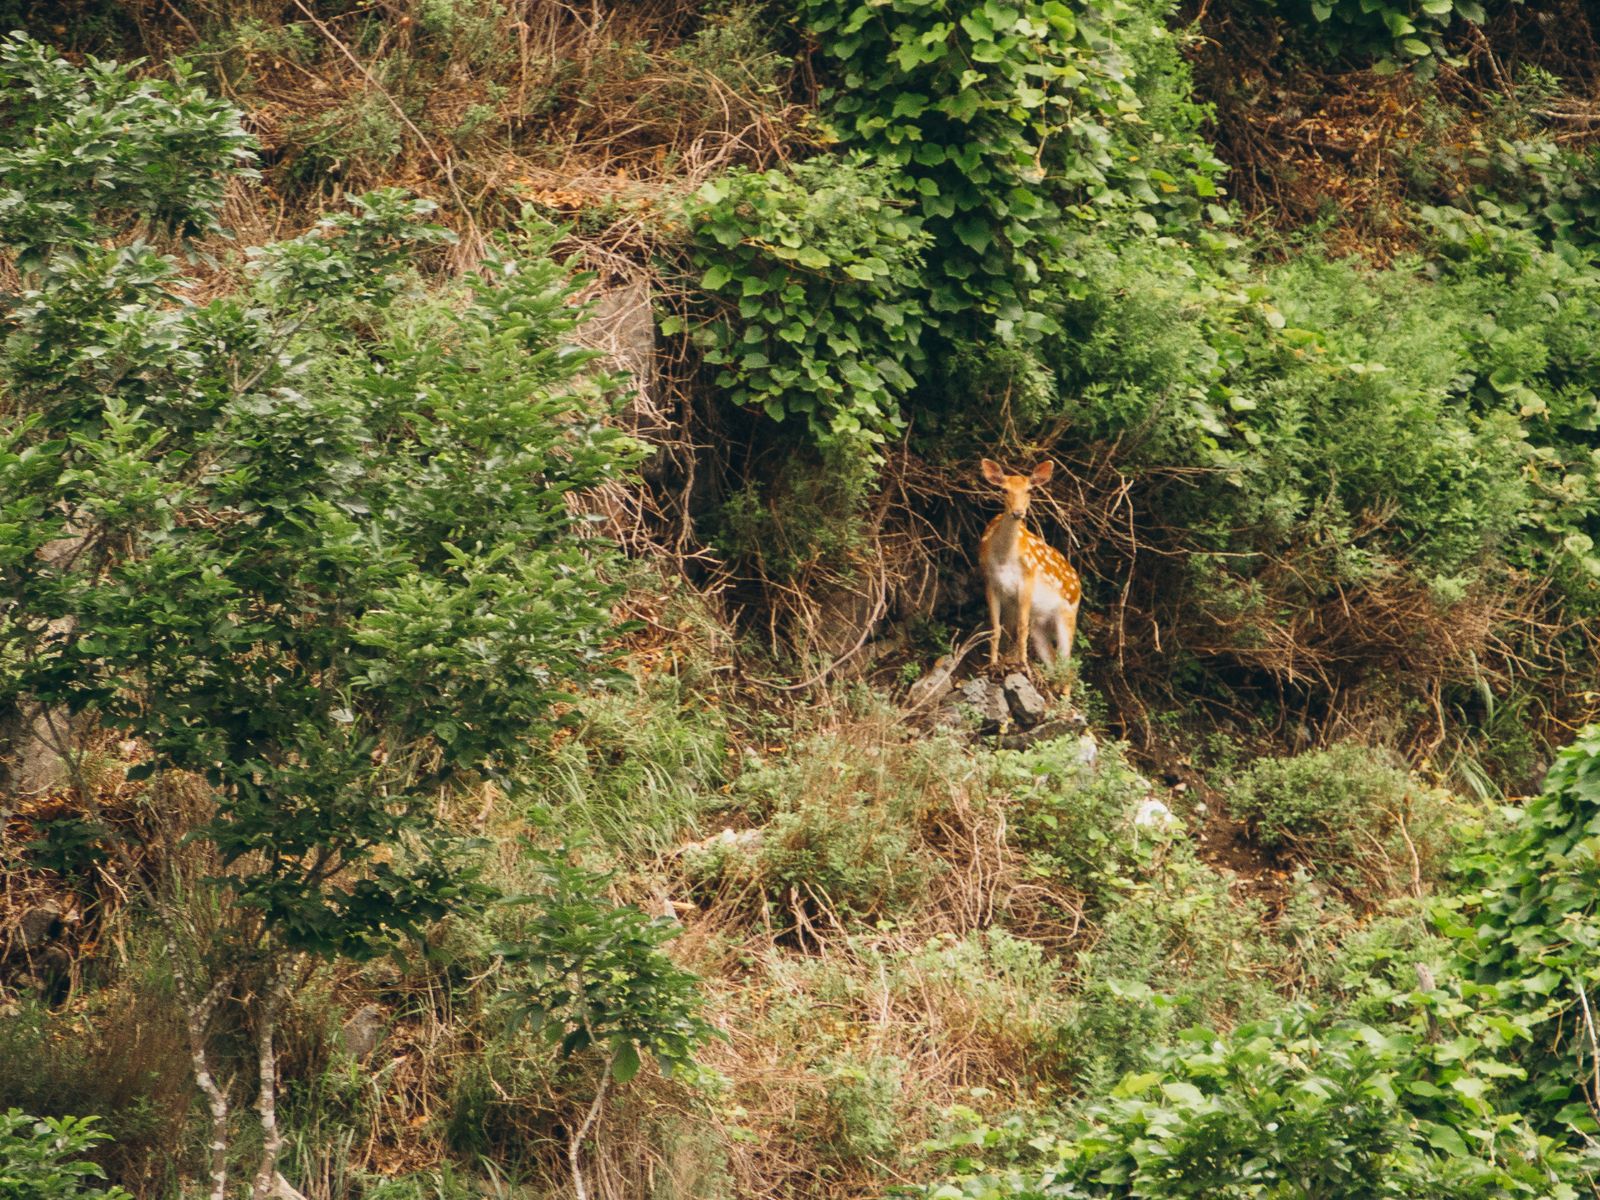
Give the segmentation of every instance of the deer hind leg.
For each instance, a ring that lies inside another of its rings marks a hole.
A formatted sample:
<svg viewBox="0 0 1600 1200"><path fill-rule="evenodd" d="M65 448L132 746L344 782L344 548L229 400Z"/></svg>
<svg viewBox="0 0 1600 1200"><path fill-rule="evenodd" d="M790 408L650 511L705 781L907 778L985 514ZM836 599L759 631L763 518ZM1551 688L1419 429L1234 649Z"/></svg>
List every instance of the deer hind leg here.
<svg viewBox="0 0 1600 1200"><path fill-rule="evenodd" d="M1055 636L1058 661L1066 662L1070 657L1074 639L1077 616L1077 607L1064 609L1057 615L1055 627Z"/></svg>
<svg viewBox="0 0 1600 1200"><path fill-rule="evenodd" d="M1031 640L1034 657L1045 663L1050 663L1058 654L1052 648L1049 625L1036 621L1031 628Z"/></svg>
<svg viewBox="0 0 1600 1200"><path fill-rule="evenodd" d="M1002 634L1002 606L1000 592L991 582L986 589L990 620L990 648L989 663L992 668L998 663Z"/></svg>
<svg viewBox="0 0 1600 1200"><path fill-rule="evenodd" d="M1066 669L1069 664L1077 617L1078 607L1074 606L1058 612L1055 623L1055 632L1058 656L1057 661L1063 669L1061 677L1066 678ZM1070 683L1064 682L1062 686L1061 698L1064 702L1070 694Z"/></svg>

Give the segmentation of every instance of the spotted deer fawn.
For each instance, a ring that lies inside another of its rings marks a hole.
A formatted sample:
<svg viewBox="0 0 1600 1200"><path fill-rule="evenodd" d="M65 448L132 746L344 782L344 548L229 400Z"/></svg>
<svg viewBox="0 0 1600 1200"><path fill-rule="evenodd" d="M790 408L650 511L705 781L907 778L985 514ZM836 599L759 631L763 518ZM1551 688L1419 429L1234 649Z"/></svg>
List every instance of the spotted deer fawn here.
<svg viewBox="0 0 1600 1200"><path fill-rule="evenodd" d="M1053 474L1054 462L1043 461L1028 476L1008 475L993 461L983 458L980 466L984 479L1003 490L1005 510L990 522L982 537L979 554L991 620L990 666L999 662L1004 617L1007 623L1014 622L1018 657L1026 669L1029 643L1040 660L1065 662L1070 655L1081 597L1080 577L1062 555L1024 526L1032 489L1046 483Z"/></svg>

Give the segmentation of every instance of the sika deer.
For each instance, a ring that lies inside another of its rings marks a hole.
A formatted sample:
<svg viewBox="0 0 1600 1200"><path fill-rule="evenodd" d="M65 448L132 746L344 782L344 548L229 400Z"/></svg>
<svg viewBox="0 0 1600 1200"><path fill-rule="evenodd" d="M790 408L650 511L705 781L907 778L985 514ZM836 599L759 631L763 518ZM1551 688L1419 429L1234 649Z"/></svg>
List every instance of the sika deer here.
<svg viewBox="0 0 1600 1200"><path fill-rule="evenodd" d="M1065 662L1070 656L1081 596L1080 577L1062 555L1025 527L1032 489L1048 482L1055 466L1050 460L1037 465L1028 476L1008 475L990 459L981 460L983 478L1004 491L1006 509L989 524L980 542L980 563L984 578L991 622L990 666L999 662L1003 624L1014 624L1018 656L1026 670L1030 643L1039 659Z"/></svg>

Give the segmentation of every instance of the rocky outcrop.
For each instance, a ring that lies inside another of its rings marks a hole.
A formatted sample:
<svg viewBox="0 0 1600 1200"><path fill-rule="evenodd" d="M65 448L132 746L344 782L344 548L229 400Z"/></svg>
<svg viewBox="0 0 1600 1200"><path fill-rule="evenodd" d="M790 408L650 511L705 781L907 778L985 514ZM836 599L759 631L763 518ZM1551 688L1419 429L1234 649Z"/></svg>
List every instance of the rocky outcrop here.
<svg viewBox="0 0 1600 1200"><path fill-rule="evenodd" d="M959 655L938 659L927 675L912 684L908 694L908 716L914 719L930 712L933 727L965 733L1003 748L1020 749L1040 742L1077 734L1085 741L1085 763L1092 763L1097 752L1093 738L1085 734L1086 719L1045 695L1027 675L1017 670L997 679L982 673L957 682L953 677L960 664Z"/></svg>

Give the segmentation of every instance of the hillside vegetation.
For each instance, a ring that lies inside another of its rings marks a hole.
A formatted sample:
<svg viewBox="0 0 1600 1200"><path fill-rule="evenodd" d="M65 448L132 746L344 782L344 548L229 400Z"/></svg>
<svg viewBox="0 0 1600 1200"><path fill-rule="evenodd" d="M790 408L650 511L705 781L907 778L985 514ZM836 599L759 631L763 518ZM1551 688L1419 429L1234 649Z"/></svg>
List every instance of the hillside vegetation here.
<svg viewBox="0 0 1600 1200"><path fill-rule="evenodd" d="M463 1200L1046 1199L1342 1200L1600 1196L1600 240L1600 46L1579 0L273 0L0 1L0 1200ZM1083 617L1072 663L1033 665L1034 690L985 666L977 539L1000 505L979 460L1057 464L1029 519L1084 577Z"/></svg>

